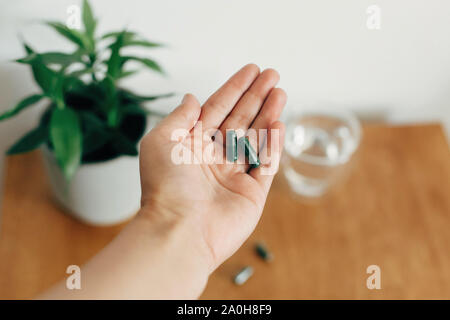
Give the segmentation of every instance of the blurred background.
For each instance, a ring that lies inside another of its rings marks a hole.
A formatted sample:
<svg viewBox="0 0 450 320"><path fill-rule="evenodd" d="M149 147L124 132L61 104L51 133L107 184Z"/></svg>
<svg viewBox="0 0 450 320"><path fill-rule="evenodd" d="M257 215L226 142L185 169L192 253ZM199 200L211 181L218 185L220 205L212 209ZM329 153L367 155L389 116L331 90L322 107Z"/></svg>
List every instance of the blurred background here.
<svg viewBox="0 0 450 320"><path fill-rule="evenodd" d="M316 202L296 201L281 179L276 179L266 205L263 217L255 232L242 248L211 277L203 298L396 298L448 298L450 294L449 188L450 175L448 139L450 133L450 0L167 0L163 1L139 0L114 1L89 0L98 21L97 35L126 28L137 32L148 40L168 44L161 48L128 47L135 55L153 58L167 71L166 77L154 72L142 72L123 80L119 85L137 94L149 96L175 91L173 97L149 102L147 107L167 113L176 107L185 92L193 93L202 102L239 68L250 62L277 69L282 77L279 84L289 95L283 117L287 122L284 174L293 191L313 198L321 193L322 186L340 179L342 184ZM37 153L11 158L8 164L8 178L3 191L5 152L16 140L35 126L48 101L41 103L0 124L0 193L4 211L0 221L0 298L31 297L63 277L68 264L81 265L113 239L123 225L106 228L93 228L66 215L75 209L63 210L50 200L49 180L54 190L64 190L53 182L54 172L45 175ZM22 39L39 52L56 51L73 52L76 46L40 22L48 20L66 22L73 17L73 7L82 5L82 0L0 0L0 113L11 108L24 97L41 91L33 80L30 67L12 61L25 56ZM71 184L75 201L85 214L102 212L98 219L116 219L111 212L134 214L140 199L138 162L136 157L120 157L120 161L105 161L96 166L82 166ZM247 264L255 268L253 282L238 288L230 281L232 274ZM367 283L367 267L374 264L383 270L383 291L372 290ZM307 109L327 109L327 115L337 115L333 121L302 119L289 116ZM254 243L265 243L275 254L277 261L270 266L254 253ZM353 172L346 181L339 176L345 163ZM353 114L363 123L381 123L389 125L364 126L361 141L359 124ZM348 123L336 121L341 114L350 114ZM447 136L442 135L441 127L427 124L439 122ZM116 204L137 206L126 210ZM394 126L390 124L420 124L416 126ZM362 140L351 164L349 159Z"/></svg>
<svg viewBox="0 0 450 320"><path fill-rule="evenodd" d="M279 86L286 90L289 96L287 112L305 107L325 106L338 109L342 108L354 110L361 117L367 120L379 120L392 122L443 121L448 134L450 126L450 2L445 0L345 0L341 1L327 0L302 1L230 0L151 1L135 0L120 1L92 0L92 5L99 18L99 31L103 32L125 25L131 29L138 30L148 39L167 43L169 47L153 50L150 54L167 69L168 77L150 73L143 73L125 80L124 84L141 93L162 93L173 90L179 94L170 99L155 102L152 108L169 111L177 104L183 92L192 92L202 101L232 73L247 62L255 62L263 68L274 67L282 74ZM24 55L19 34L39 51L72 49L72 45L47 27L40 24L41 19L66 21L70 15L66 10L72 5L81 5L76 1L69 0L11 1L1 0L0 21L0 112L12 107L24 96L37 90L28 67L10 61ZM0 124L0 173L4 162L4 150L38 121L39 108L31 108L19 116ZM367 8L375 3L381 9L380 29L372 30L367 27Z"/></svg>

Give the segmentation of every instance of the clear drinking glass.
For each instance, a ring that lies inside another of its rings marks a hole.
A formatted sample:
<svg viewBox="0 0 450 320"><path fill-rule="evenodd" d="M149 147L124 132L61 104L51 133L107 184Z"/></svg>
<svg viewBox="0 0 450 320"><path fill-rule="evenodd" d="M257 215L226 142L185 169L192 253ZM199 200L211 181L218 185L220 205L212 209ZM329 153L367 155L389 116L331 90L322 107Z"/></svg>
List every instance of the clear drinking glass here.
<svg viewBox="0 0 450 320"><path fill-rule="evenodd" d="M361 129L359 121L351 112L334 110L316 110L302 112L292 117L287 121L286 128L285 149L283 161L283 171L287 181L294 192L305 197L317 197L322 195L342 177L348 164L359 144L361 136Z"/></svg>

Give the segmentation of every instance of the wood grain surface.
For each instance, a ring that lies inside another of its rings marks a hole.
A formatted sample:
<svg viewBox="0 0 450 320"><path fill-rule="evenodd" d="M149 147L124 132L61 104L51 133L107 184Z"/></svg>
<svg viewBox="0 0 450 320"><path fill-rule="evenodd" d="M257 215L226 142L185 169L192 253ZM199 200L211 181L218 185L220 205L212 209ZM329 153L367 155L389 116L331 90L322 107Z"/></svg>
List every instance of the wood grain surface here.
<svg viewBox="0 0 450 320"><path fill-rule="evenodd" d="M450 150L440 125L424 125L403 127L365 126L363 140L347 179L334 188L326 197L316 201L305 201L294 196L279 174L269 195L262 219L254 233L241 249L212 275L202 298L209 299L375 299L450 298ZM53 203L39 153L9 157L7 164L0 230L0 299L30 298L64 277L67 266L73 264L81 265L102 248L120 231L123 225L109 228L96 228L83 225L65 214ZM378 265L381 270L381 290L368 290L366 284L368 265ZM236 271L247 265L254 267L254 275L242 286L235 286L231 280ZM254 243L262 240L273 253L276 259L269 263L263 261L254 252Z"/></svg>

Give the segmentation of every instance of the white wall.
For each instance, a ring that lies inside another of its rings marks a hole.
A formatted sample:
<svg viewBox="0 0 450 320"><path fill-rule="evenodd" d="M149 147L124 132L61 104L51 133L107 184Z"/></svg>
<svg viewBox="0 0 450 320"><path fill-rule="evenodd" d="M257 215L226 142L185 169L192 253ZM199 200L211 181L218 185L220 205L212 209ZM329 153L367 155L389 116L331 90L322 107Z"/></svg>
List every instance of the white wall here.
<svg viewBox="0 0 450 320"><path fill-rule="evenodd" d="M288 91L290 109L302 106L324 104L361 110L373 110L387 112L395 119L450 119L450 1L446 0L250 0L171 0L159 1L129 0L125 1L91 0L95 11L100 18L100 30L106 31L124 26L141 31L148 38L170 44L170 49L156 49L153 54L168 70L170 77L164 78L144 73L126 83L142 93L173 91L194 93L202 100L236 69L249 61L264 67L273 67L279 70L282 79L280 85ZM28 68L8 61L24 54L17 36L20 33L39 50L64 48L70 51L70 45L47 28L35 22L40 19L66 20L68 6L82 2L77 0L0 0L0 111L11 107L21 97L37 89L31 79ZM28 111L17 118L0 124L0 153L36 121L39 109ZM368 30L366 26L366 8L374 3L382 9L381 30ZM156 104L160 108L172 108L177 99Z"/></svg>

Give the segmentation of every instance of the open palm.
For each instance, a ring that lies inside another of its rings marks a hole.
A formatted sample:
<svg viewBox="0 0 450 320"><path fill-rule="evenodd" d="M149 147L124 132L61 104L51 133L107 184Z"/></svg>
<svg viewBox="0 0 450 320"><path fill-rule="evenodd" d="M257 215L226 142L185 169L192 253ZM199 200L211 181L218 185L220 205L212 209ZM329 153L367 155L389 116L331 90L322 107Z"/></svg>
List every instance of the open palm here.
<svg viewBox="0 0 450 320"><path fill-rule="evenodd" d="M225 137L225 130L229 129L246 131L250 129L269 129L269 134L264 145L271 157L270 167L278 167L279 155L284 135L284 125L277 121L286 102L286 95L283 90L275 87L279 79L278 73L270 68L260 73L256 65L251 64L244 67L234 75L201 106L193 95L186 95L181 105L176 109L144 138L141 144L141 164L142 206L158 206L158 212L181 219L191 225L192 232L198 234L198 239L207 248L212 270L237 250L253 231L261 215L269 189L274 175L262 173L264 165L258 168L250 168L246 163L227 163L224 158L222 162L204 163L201 155L210 144L204 142L200 148L195 147L196 133L201 132L200 139L207 135L213 136L219 130ZM174 148L181 144L186 148L182 151L189 154L190 163L177 164L173 160ZM189 134L180 142L173 139L175 130L185 130ZM279 139L271 139L271 129L278 129ZM224 149L222 140L211 142ZM256 141L251 141L257 151Z"/></svg>

